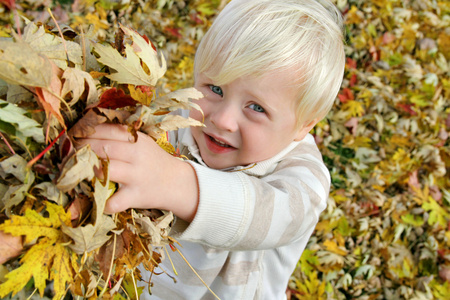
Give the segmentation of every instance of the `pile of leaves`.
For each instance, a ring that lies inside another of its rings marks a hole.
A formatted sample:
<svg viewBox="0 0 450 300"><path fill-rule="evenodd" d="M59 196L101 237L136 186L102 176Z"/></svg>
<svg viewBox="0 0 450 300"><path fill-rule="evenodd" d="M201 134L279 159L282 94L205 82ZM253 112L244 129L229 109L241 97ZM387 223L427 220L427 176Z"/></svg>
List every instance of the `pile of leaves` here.
<svg viewBox="0 0 450 300"><path fill-rule="evenodd" d="M450 299L450 181L449 177L450 155L448 134L450 130L449 104L450 92L450 31L450 9L448 1L417 0L405 1L383 0L335 0L345 17L347 65L344 82L335 106L328 117L313 130L332 177L332 187L328 205L290 281L288 293L292 299ZM89 25L93 25L96 41L113 40L120 23L152 38L153 44L161 49L167 59L168 70L160 81L159 90L163 93L191 86L193 61L196 46L217 13L227 1L211 0L157 0L143 1L77 0L67 1L55 1L52 10L57 20L87 35ZM50 1L38 0L17 1L18 13L36 22L52 24L46 8ZM6 6L0 8L0 36L10 36L16 17Z"/></svg>
<svg viewBox="0 0 450 300"><path fill-rule="evenodd" d="M122 25L116 34L114 45L97 42L94 28L78 32L67 26L53 26L26 21L26 25L11 36L0 40L0 133L2 139L0 167L0 203L1 213L0 231L23 237L24 255L7 263L9 270L0 285L0 298L23 291L30 279L42 298L48 282L52 282L50 295L59 300L70 290L73 296L89 298L138 298L139 293L136 283L140 278L139 265L152 273L167 253L166 245L176 251L176 241L168 236L173 213L154 210L130 210L111 216L103 214L106 201L116 191L116 185L108 179L108 161L98 158L88 145L78 148L75 141L95 132L95 126L104 123L124 124L135 139L139 130L153 137L168 153L175 154L175 149L166 141L166 131L189 126L201 126L201 122L168 113L178 109L200 108L189 100L201 98L202 94L192 88L177 91L163 95L156 89L157 81L166 73L166 62L146 36ZM74 207L82 212L79 218L72 218L68 207Z"/></svg>
<svg viewBox="0 0 450 300"><path fill-rule="evenodd" d="M327 207L293 276L290 285L292 295L300 299L450 299L450 77L450 2L429 0L402 1L379 0L363 1L336 1L345 16L347 39L346 51L347 62L344 82L335 106L326 119L318 125L314 132L332 177L332 188Z"/></svg>

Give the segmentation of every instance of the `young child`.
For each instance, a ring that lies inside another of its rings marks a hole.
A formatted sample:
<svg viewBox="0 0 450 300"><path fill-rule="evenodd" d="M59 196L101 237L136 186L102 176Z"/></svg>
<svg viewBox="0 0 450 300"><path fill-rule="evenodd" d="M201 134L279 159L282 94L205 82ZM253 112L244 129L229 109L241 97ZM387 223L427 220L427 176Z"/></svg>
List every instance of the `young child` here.
<svg viewBox="0 0 450 300"><path fill-rule="evenodd" d="M181 251L209 287L222 299L284 299L288 281L326 204L330 183L329 175L312 136L308 133L329 111L339 90L345 65L341 15L334 5L324 0L232 0L219 15L201 42L195 57L195 87L205 95L198 102L204 113L190 111L190 116L204 122L207 127L194 127L170 133L171 142L191 161L182 161L167 154L150 138L141 133L136 143L129 143L130 135L123 126L101 125L96 128L96 133L83 142L90 144L99 156L110 158L110 179L121 184L120 190L107 202L107 212L112 213L131 208L157 208L172 211L176 217L171 233L182 245ZM152 296L144 290L143 299L213 299L213 296L176 252L171 257L177 270L176 283L167 275L152 276L147 272L144 279L153 281ZM174 275L169 260L164 260L162 266L167 273Z"/></svg>

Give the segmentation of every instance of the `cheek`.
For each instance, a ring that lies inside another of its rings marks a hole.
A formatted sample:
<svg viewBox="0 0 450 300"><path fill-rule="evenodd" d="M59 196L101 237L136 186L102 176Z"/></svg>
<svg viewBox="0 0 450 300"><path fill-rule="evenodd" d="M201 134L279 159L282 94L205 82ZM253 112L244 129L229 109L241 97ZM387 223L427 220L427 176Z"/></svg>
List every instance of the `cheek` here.
<svg viewBox="0 0 450 300"><path fill-rule="evenodd" d="M204 115L206 115L205 110L206 112L206 106L204 102L205 101L199 100L195 102L198 106L199 105L202 110L203 111L200 111L194 108L191 109L189 115L190 117L199 121L202 122L204 121Z"/></svg>

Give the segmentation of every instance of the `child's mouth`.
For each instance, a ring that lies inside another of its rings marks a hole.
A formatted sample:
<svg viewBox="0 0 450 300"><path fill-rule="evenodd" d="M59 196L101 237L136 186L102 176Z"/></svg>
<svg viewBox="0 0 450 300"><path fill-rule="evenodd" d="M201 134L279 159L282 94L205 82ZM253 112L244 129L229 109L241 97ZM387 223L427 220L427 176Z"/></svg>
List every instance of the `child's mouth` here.
<svg viewBox="0 0 450 300"><path fill-rule="evenodd" d="M236 150L236 148L230 145L207 134L205 134L205 139L207 148L212 152L218 154L222 154L230 152Z"/></svg>
<svg viewBox="0 0 450 300"><path fill-rule="evenodd" d="M230 148L231 146L223 142L218 140L211 136L208 136L211 141L219 146L227 148Z"/></svg>

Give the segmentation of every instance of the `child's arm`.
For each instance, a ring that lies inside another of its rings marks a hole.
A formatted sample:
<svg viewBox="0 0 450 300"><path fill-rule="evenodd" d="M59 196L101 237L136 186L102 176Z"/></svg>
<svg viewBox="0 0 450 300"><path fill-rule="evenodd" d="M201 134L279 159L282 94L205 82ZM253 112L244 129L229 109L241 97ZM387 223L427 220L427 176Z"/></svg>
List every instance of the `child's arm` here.
<svg viewBox="0 0 450 300"><path fill-rule="evenodd" d="M122 211L130 207L143 209L152 208L171 210L177 217L189 222L194 218L198 204L198 186L195 171L191 165L168 154L155 143L151 138L144 134L138 133L139 137L136 143L130 142L134 139L124 126L105 124L95 127L96 132L87 139L82 140L82 144L90 144L92 148L99 156L110 160L109 171L110 180L120 184L120 188L107 202L105 211L111 213Z"/></svg>
<svg viewBox="0 0 450 300"><path fill-rule="evenodd" d="M274 170L270 169L269 174L261 176L249 176L242 171L229 173L210 169L193 163L196 170L199 186L200 199L197 213L193 221L189 224L176 223L173 232L179 232L173 236L180 240L188 240L204 244L210 247L233 250L254 250L276 248L296 242L305 245L319 219L320 213L325 209L330 185L329 173L322 161L321 156L311 135L309 136L279 162ZM264 162L247 171L257 173L256 168L263 168Z"/></svg>

